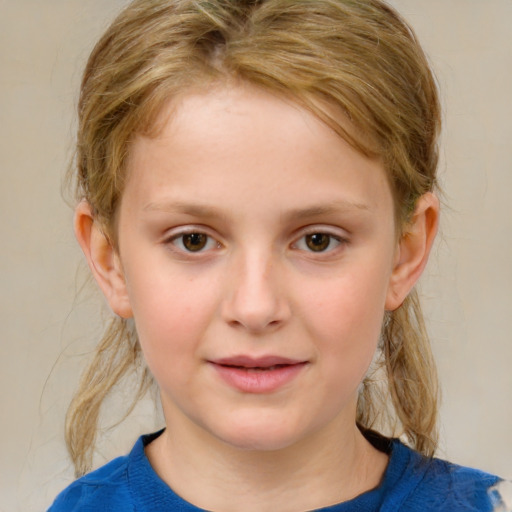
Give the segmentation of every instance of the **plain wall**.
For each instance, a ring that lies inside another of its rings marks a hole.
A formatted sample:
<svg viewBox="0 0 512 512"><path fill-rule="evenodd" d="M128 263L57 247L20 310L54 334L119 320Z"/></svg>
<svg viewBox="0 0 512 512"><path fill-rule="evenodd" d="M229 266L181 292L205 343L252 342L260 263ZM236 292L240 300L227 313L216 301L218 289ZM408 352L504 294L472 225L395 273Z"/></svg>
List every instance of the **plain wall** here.
<svg viewBox="0 0 512 512"><path fill-rule="evenodd" d="M75 108L81 71L93 43L124 1L118 0L0 0L0 308L0 412L0 512L33 511L47 508L57 492L73 479L64 445L63 426L65 410L83 364L81 354L86 354L99 336L105 309L102 300L86 280L87 273L71 230L72 212L61 197L61 182L72 153ZM392 1L415 28L435 68L441 88L445 118L440 175L448 208L444 208L441 234L421 287L443 391L441 456L512 478L512 337L512 102L509 88L512 81L512 0L396 0ZM128 451L139 432L152 430L159 421L149 400L141 404L129 420L102 439L97 463Z"/></svg>

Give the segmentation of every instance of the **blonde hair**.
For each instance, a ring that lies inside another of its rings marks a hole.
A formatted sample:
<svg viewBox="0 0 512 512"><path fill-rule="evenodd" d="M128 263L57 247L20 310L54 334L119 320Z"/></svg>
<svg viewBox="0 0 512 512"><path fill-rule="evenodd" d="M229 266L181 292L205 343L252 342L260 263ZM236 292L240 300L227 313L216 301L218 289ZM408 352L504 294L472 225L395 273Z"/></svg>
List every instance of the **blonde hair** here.
<svg viewBox="0 0 512 512"><path fill-rule="evenodd" d="M125 180L125 162L133 135L154 132L155 120L166 100L193 87L206 87L211 83L235 78L283 94L312 111L364 155L380 157L384 163L394 196L397 225L400 231L407 223L418 197L436 187L437 141L440 128L440 110L435 82L426 58L410 27L384 2L377 0L136 0L124 9L95 47L86 66L81 89L76 164L77 199L89 201L95 218L112 242L116 244L115 219ZM356 420L362 429L386 428L393 434L402 434L415 449L432 456L437 445L437 376L417 296L414 290L397 311L387 313L382 332L378 365L385 370L386 387L368 375L361 388ZM120 379L139 367L140 395L152 380L143 362L136 336L122 319L114 319L102 340L70 406L66 424L66 440L78 475L90 469L102 400ZM344 113L336 118L334 109Z"/></svg>

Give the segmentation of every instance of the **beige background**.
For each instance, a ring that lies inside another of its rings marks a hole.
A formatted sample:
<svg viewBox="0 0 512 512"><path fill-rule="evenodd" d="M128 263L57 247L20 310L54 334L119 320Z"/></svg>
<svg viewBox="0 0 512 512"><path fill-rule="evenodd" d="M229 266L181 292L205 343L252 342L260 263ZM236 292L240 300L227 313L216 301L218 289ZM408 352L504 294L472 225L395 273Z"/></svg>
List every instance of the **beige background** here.
<svg viewBox="0 0 512 512"><path fill-rule="evenodd" d="M75 106L80 73L91 46L123 0L0 0L0 316L1 335L0 356L0 512L43 510L72 477L63 442L63 421L65 409L82 364L79 355L87 352L99 335L102 303L91 286L78 296L76 291L84 285L87 273L80 266L81 256L71 233L71 211L61 199L60 183L71 153ZM446 123L443 136L441 177L449 207L444 209L442 234L422 286L444 392L441 455L512 478L512 339L511 332L512 294L512 0L396 0L392 3L411 21L434 64L442 90ZM143 403L128 422L110 432L101 443L98 463L128 450L137 434L154 428L155 418L150 401Z"/></svg>

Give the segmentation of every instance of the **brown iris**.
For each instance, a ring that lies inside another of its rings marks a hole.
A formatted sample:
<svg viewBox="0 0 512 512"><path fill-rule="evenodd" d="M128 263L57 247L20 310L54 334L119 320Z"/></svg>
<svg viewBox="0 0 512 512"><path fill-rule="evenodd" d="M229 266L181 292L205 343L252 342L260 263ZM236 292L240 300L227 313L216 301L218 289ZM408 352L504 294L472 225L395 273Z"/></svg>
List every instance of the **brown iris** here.
<svg viewBox="0 0 512 512"><path fill-rule="evenodd" d="M206 245L208 239L207 235L200 233L190 233L182 236L183 245L188 251L195 252L202 250Z"/></svg>
<svg viewBox="0 0 512 512"><path fill-rule="evenodd" d="M313 251L316 252L324 251L330 244L331 239L330 235L323 233L316 233L310 234L305 236L305 241L308 248Z"/></svg>

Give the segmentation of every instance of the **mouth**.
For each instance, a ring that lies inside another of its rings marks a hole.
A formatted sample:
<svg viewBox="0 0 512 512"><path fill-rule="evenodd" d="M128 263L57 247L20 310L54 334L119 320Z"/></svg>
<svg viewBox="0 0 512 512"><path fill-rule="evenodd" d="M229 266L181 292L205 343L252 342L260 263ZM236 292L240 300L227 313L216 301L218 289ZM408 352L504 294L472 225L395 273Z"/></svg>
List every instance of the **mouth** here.
<svg viewBox="0 0 512 512"><path fill-rule="evenodd" d="M211 362L218 365L246 369L251 369L266 370L275 369L280 367L306 363L308 361L287 358L283 357L270 355L256 358L243 355L219 359L211 361Z"/></svg>
<svg viewBox="0 0 512 512"><path fill-rule="evenodd" d="M257 358L246 356L234 356L236 357L223 358L216 360L208 361L216 371L223 381L240 392L260 394L265 393L271 393L284 387L301 374L303 369L308 365L308 361L285 358L278 356L268 356Z"/></svg>
<svg viewBox="0 0 512 512"><path fill-rule="evenodd" d="M252 367L233 365L222 365L229 368L234 368L242 370L245 370L249 372L273 371L287 366L291 366L292 365L284 364L277 364L279 365L274 365L265 367L259 366Z"/></svg>

